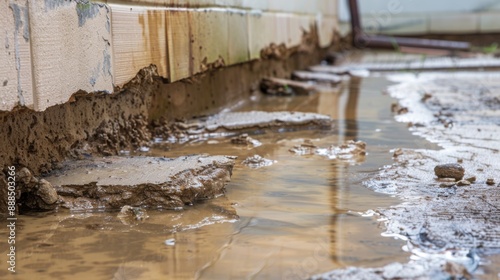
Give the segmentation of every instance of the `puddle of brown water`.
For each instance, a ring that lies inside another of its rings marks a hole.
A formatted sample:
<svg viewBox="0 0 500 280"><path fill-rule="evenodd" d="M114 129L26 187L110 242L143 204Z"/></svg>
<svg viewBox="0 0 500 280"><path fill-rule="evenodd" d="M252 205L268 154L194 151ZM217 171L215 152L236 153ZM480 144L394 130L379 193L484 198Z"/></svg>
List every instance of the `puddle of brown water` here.
<svg viewBox="0 0 500 280"><path fill-rule="evenodd" d="M188 154L201 153L235 155L239 156L226 196L192 206L183 211L148 211L150 218L142 223L128 225L119 220L114 213L60 213L30 215L20 217L17 239L18 273L12 279L204 279L277 278L300 279L333 269L349 266L378 267L395 261L407 262L409 254L402 251L403 242L380 236L384 226L372 217L363 217L357 213L400 203L394 198L372 192L361 185L362 180L377 172L381 166L392 163L390 149L401 146L408 148L435 148L431 144L410 134L404 124L396 123L390 112L391 99L381 93L389 83L383 78L370 78L362 80L353 80L338 92L326 92L309 96L285 97L262 97L244 105L240 110L292 110L328 114L337 119L337 126L331 131L303 131L254 135L263 145L251 150L230 144L227 138L187 144L168 144L152 149L148 155L173 157ZM358 139L367 142L367 156L365 162L355 165L313 156L297 156L287 150L301 141L309 138L318 146L338 144L350 139ZM240 164L243 159L256 154L278 161L274 165L259 169L252 169ZM0 270L0 277L6 277L6 270Z"/></svg>

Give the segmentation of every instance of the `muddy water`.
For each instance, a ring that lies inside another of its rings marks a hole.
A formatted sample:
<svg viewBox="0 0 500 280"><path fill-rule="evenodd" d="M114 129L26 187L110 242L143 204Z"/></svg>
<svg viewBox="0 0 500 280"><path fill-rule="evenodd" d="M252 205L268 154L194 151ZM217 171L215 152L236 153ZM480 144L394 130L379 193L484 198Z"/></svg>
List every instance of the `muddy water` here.
<svg viewBox="0 0 500 280"><path fill-rule="evenodd" d="M378 171L381 166L392 163L390 149L398 147L434 149L429 143L410 134L405 124L395 122L390 110L391 99L382 93L389 83L383 77L350 80L339 89L308 96L290 97L261 97L250 100L236 110L264 110L273 111L290 110L328 114L337 119L335 128L328 131L301 131L261 132L250 136L262 142L262 146L251 148L233 145L228 138L206 140L180 144L160 144L151 150L147 155L173 157L188 154L201 153L235 155L239 157L225 196L191 206L186 206L184 210L148 210L149 219L142 222L132 222L118 219L115 212L71 213L63 211L52 213L32 213L20 217L17 233L17 246L18 272L12 279L238 279L246 278L267 279L300 279L319 273L348 266L377 267L396 261L407 262L409 255L402 250L404 242L381 236L384 225L373 217L360 215L378 207L384 207L400 203L397 199L371 191L362 186L362 181ZM353 163L331 160L318 156L297 156L287 150L301 142L309 138L315 145L325 147L352 139L366 141L368 154L363 162ZM274 165L254 170L241 164L244 159L255 154L277 161ZM0 273L2 280L7 275L4 268ZM1 229L2 237L6 230Z"/></svg>

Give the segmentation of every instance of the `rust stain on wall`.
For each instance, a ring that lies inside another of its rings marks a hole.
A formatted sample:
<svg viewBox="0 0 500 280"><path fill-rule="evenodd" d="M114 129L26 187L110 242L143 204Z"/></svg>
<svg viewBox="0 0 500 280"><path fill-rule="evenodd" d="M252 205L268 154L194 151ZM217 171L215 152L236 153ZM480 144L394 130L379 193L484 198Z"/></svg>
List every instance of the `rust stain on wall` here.
<svg viewBox="0 0 500 280"><path fill-rule="evenodd" d="M165 11L156 11L148 10L147 13L140 13L138 20L142 28L142 39L143 49L146 50L145 55L146 55L145 59L158 66L159 74L164 77L167 77L166 52L165 25ZM145 65L134 65L135 68L139 69Z"/></svg>
<svg viewBox="0 0 500 280"><path fill-rule="evenodd" d="M182 11L171 10L166 12L167 44L170 80L175 81L192 76L192 66L190 65L192 56L191 51L191 24L189 19L188 12Z"/></svg>
<svg viewBox="0 0 500 280"><path fill-rule="evenodd" d="M159 64L159 69L166 69L166 51L165 36L160 35L165 35L165 28L166 30L165 21L165 12L162 12L160 16L159 12L148 11L148 22L149 34L150 38L149 43L150 50L153 57L153 61ZM165 46L165 52L162 53L161 46ZM161 38L163 38L163 43L161 39Z"/></svg>

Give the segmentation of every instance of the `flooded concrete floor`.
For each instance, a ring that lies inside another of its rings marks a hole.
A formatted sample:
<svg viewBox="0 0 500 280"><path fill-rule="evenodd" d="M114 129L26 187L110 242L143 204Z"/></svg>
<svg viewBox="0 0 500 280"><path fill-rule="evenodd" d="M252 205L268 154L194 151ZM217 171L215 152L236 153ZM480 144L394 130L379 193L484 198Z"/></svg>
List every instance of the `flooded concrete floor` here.
<svg viewBox="0 0 500 280"><path fill-rule="evenodd" d="M382 166L393 163L391 149L398 147L413 149L438 149L435 145L411 134L406 124L395 121L390 111L391 98L382 92L390 83L382 77L349 80L339 89L308 96L284 97L261 96L248 101L236 110L298 111L313 112L331 115L337 121L333 130L267 131L250 136L263 144L259 147L251 148L233 145L228 138L201 140L180 144L160 143L144 155L174 157L188 154L237 155L238 159L225 195L181 210L148 210L149 219L132 223L118 219L117 212L80 212L28 213L18 219L17 246L18 272L12 279L239 279L245 278L266 279L301 279L330 270L351 266L366 267L382 266L392 262L406 263L411 255L401 249L407 242L381 236L385 229L383 222L370 215L370 211L401 203L400 199L375 192L363 186L363 181L376 175ZM315 156L299 156L288 152L294 145L302 143L304 139L310 139L317 146L338 145L347 140L362 140L367 143L367 155L364 162L352 163ZM254 169L240 164L244 159L255 154L277 161L272 166ZM0 278L7 276L6 270L0 270Z"/></svg>

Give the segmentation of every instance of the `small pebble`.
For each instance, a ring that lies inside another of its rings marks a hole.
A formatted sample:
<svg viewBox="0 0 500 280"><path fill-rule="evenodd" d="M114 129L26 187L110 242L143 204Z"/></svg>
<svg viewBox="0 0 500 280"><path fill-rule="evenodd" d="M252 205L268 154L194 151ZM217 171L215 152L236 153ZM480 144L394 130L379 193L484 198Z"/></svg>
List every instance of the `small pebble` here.
<svg viewBox="0 0 500 280"><path fill-rule="evenodd" d="M409 112L408 108L407 107L404 107L400 108L397 112L397 114L405 114Z"/></svg>
<svg viewBox="0 0 500 280"><path fill-rule="evenodd" d="M164 241L165 245L170 246L174 246L175 244L175 239L173 238L169 239L168 239Z"/></svg>
<svg viewBox="0 0 500 280"><path fill-rule="evenodd" d="M457 182L457 186L467 186L471 185L471 182L467 180L461 180Z"/></svg>
<svg viewBox="0 0 500 280"><path fill-rule="evenodd" d="M401 148L397 148L399 149L394 150L393 157L395 157L395 158L403 154L403 150Z"/></svg>
<svg viewBox="0 0 500 280"><path fill-rule="evenodd" d="M443 182L445 183L441 183L439 186L443 188L447 188L455 186L456 183L452 182Z"/></svg>
<svg viewBox="0 0 500 280"><path fill-rule="evenodd" d="M474 183L476 180L476 176L473 176L471 177L464 179L470 182L470 183Z"/></svg>
<svg viewBox="0 0 500 280"><path fill-rule="evenodd" d="M459 164L455 163L448 163L450 164L445 164L437 165L434 169L435 175L440 178L453 178L457 180L461 180L463 178L465 171L463 167Z"/></svg>
<svg viewBox="0 0 500 280"><path fill-rule="evenodd" d="M421 100L424 102L431 98L432 98L432 94L426 93L425 93L422 98Z"/></svg>
<svg viewBox="0 0 500 280"><path fill-rule="evenodd" d="M486 180L486 184L489 185L494 185L495 183L495 182L493 178L489 178Z"/></svg>

